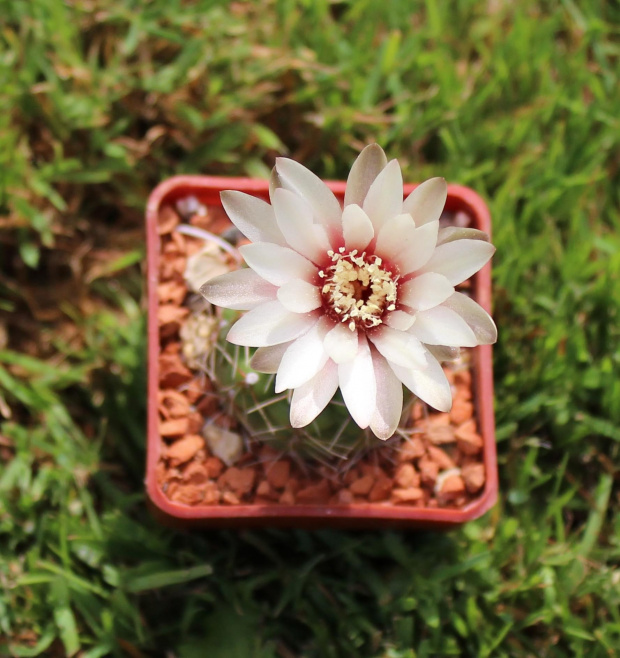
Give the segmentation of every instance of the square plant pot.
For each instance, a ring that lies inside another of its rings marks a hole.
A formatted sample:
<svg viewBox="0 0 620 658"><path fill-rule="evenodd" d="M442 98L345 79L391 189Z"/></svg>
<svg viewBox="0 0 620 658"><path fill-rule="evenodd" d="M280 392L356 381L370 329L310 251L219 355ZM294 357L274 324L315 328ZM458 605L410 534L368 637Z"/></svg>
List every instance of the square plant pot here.
<svg viewBox="0 0 620 658"><path fill-rule="evenodd" d="M478 483L465 481L466 490L457 500L440 492L437 499L407 497L398 483L407 474L419 469L421 458L413 444L403 439L398 449L391 448L389 465L374 471L372 465L357 471L365 486L350 477L338 485L317 481L318 470L310 487L289 489L286 479L291 464L285 455L278 458L289 463L286 469L276 469L283 481L260 484L273 465L249 457L230 468L212 456L200 436L202 426L213 412L212 406L203 404L189 369L183 364L180 378L163 371L169 357L181 363L179 355L166 355L164 346L176 329L174 322L162 325L161 311L162 255L173 253L183 239L171 229L178 220L174 207L185 199L193 199L209 211L208 229L215 234L227 228L228 221L220 200L221 190L237 190L269 201L269 181L252 179L198 176L178 176L161 183L150 195L146 214L148 298L148 417L146 487L152 510L163 523L179 526L236 527L265 526L366 528L389 527L447 529L479 517L495 504L498 486L493 405L492 348L487 345L470 348L465 383L471 418L466 420L447 414L425 416L411 434L436 455L447 457L440 444L432 447L432 426L448 428L453 446L460 446L465 426L474 428L478 444L464 450L475 458L458 453L456 465L467 465L478 474ZM486 205L474 191L458 185L449 185L444 215L455 217L468 226L490 233L490 217ZM170 427L170 419L161 416L163 389L186 396L192 422L177 422L179 429L163 434L162 427ZM488 263L470 279L468 293L489 313L491 304L491 269ZM227 492L226 477L233 475L246 479L242 489ZM345 192L345 182L328 182L329 186L341 202ZM178 323L183 323L183 292L177 285ZM383 494L372 494L387 476L391 483ZM329 490L329 495L313 495L307 491L318 492L321 488ZM403 188L406 197L416 186L409 184ZM183 262L181 254L176 273L177 283ZM462 489L463 478L453 481ZM272 496L261 495L271 490Z"/></svg>

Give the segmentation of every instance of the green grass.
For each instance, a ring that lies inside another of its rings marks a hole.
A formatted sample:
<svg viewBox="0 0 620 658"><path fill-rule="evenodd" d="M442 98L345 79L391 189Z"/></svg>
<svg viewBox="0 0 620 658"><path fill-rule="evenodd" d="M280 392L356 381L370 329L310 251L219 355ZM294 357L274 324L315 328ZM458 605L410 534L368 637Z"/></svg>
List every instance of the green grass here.
<svg viewBox="0 0 620 658"><path fill-rule="evenodd" d="M620 445L620 7L616 0L537 2L321 0L242 2L0 0L0 459L0 655L23 656L335 657L420 658L427 656L615 656L620 649L620 531L618 472ZM495 316L500 329L495 364L501 491L499 504L482 519L452 533L251 531L182 533L159 527L146 508L143 488L145 425L145 355L143 211L148 192L165 177L182 172L265 176L278 153L290 154L325 177L342 178L362 145L375 140L403 164L408 181L438 175L471 186L487 199L493 215Z"/></svg>

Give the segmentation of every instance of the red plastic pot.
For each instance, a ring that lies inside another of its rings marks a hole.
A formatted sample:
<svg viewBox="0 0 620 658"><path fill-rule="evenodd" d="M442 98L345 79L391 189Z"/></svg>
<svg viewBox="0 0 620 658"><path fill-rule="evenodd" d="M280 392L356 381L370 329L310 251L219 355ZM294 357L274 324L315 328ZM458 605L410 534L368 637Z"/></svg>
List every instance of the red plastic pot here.
<svg viewBox="0 0 620 658"><path fill-rule="evenodd" d="M146 215L148 286L148 415L146 489L154 512L166 524L181 526L239 527L269 526L366 528L393 527L447 529L479 517L493 506L496 500L498 487L493 404L492 347L487 345L472 349L473 391L478 428L483 439L483 459L486 475L485 485L477 498L460 509L411 507L384 503L370 503L345 505L271 504L256 504L191 506L173 502L167 498L158 486L155 474L162 450L157 404L159 380L158 364L159 342L157 313L158 305L157 291L159 262L159 239L157 224L159 209L191 194L207 206L221 206L220 195L221 190L238 190L268 200L268 181L252 179L198 176L178 176L161 183L150 195ZM446 211L467 213L471 219L471 226L490 233L490 216L486 205L476 193L463 186L449 184ZM491 311L491 267L488 263L472 280L472 297L486 310ZM345 182L328 182L329 186L341 201L344 195ZM405 185L405 197L413 190L415 185Z"/></svg>

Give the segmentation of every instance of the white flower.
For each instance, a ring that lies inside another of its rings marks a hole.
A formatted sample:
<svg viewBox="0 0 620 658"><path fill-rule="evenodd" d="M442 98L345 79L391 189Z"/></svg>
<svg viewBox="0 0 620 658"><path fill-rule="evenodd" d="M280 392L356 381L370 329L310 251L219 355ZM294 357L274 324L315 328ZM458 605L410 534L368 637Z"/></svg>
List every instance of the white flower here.
<svg viewBox="0 0 620 658"><path fill-rule="evenodd" d="M452 403L451 390L436 356L451 349L495 342L497 333L491 317L475 302L453 288L479 270L495 252L486 234L474 229L450 228L439 230L439 219L448 194L445 180L435 177L418 186L403 203L403 179L397 160L388 161L378 144L365 148L352 167L347 183L343 210L333 193L318 177L292 159L278 158L270 186L271 205L247 194L229 190L221 194L223 205L233 223L253 243L239 248L249 267L220 276L206 283L200 290L209 301L223 307L247 311L232 327L226 339L235 344L258 348L251 363L259 372L276 373L275 393L293 388L290 416L292 427L303 427L315 419L340 387L347 409L360 428L370 428L380 440L392 436L402 415L403 384L425 402L439 410L448 412Z"/></svg>

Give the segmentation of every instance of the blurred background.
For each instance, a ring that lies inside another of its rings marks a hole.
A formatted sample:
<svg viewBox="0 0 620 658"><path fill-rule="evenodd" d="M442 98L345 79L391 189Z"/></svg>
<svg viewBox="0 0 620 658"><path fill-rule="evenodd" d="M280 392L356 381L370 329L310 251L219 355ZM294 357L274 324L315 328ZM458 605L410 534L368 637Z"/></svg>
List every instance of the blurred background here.
<svg viewBox="0 0 620 658"><path fill-rule="evenodd" d="M509 1L505 0L266 0L251 2L168 0L0 0L0 656L263 657L583 656L606 657L620 653L620 516L619 475L620 421L620 84L620 3L616 0ZM277 155L294 157L324 178L344 178L361 147L375 141L400 161L408 182L438 176L472 187L488 201L493 220L494 314L501 335L494 351L501 500L484 518L450 534L328 531L179 532L160 527L147 512L143 487L145 448L145 396L144 207L150 191L162 180L179 172L266 177Z"/></svg>

